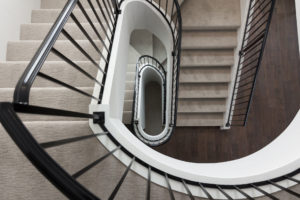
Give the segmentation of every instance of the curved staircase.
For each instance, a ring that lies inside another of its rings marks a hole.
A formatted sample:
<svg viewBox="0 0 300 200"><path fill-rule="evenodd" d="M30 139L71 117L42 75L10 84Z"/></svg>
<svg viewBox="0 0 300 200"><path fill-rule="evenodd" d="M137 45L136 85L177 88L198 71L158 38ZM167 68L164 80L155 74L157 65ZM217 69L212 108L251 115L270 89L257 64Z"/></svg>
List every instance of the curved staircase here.
<svg viewBox="0 0 300 200"><path fill-rule="evenodd" d="M151 156L142 156L144 152L135 152L126 146L134 144L133 149L144 148L147 153L159 154L132 136L130 143L120 139L130 132L126 128L122 123L127 124L131 122L133 98L134 74L136 59L142 55L134 43L128 44L127 64L122 67L127 69L127 74L123 74L123 96L124 108L117 110L122 112L120 117L116 117L112 111L113 105L107 104L108 100L113 101L114 93L106 92L115 90L114 83L110 76L112 59L118 60L115 56L114 44L120 42L115 36L122 31L118 23L127 7L141 3L150 8L153 15L160 17L166 27L175 29L170 31L174 39L171 47L173 61L165 65L174 71L168 71L174 79L170 87L176 100L171 110L177 117L177 126L224 126L227 99L230 95L229 88L234 60L234 53L237 46L237 31L240 25L239 0L226 0L226 4L220 4L218 0L191 0L180 1L174 0L126 0L118 2L114 1L82 0L42 0L41 9L32 11L32 23L21 26L20 41L9 42L7 48L7 62L0 62L0 102L15 102L0 104L0 120L2 124L0 128L1 157L0 170L0 199L127 199L287 199L300 199L299 178L299 168L295 165L286 172L256 181L230 184L228 180L211 183L211 177L206 177L201 181L195 181L196 177L192 177L194 168L180 169L179 165L171 169L158 162L147 162ZM40 65L32 86L29 82L30 98L26 101L21 101L28 77L32 68ZM56 40L46 44L44 39L50 37L52 33L59 33ZM59 32L54 32L52 25L63 25ZM49 55L39 56L46 45ZM159 155L167 161L172 165L173 159ZM167 15L172 8L174 16ZM191 172L187 173L176 173L181 170ZM19 91L14 87L20 83ZM297 117L293 125L297 127ZM181 14L183 21L181 33ZM23 81L17 83L22 75ZM69 13L62 17L62 12ZM160 55L163 63L165 57ZM178 79L180 65L181 74ZM155 46L154 38L151 45ZM180 47L182 32L182 47Z"/></svg>

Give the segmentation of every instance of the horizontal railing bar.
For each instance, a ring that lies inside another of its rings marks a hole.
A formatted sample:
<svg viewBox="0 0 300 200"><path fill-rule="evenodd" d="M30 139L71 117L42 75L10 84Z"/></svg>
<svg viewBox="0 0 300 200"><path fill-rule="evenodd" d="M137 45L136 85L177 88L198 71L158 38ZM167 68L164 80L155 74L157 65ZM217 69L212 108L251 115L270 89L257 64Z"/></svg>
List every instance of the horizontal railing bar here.
<svg viewBox="0 0 300 200"><path fill-rule="evenodd" d="M300 194L298 194L298 193L293 191L278 184L272 181L268 181L270 184L282 190L287 192L288 193L297 197L300 198Z"/></svg>
<svg viewBox="0 0 300 200"><path fill-rule="evenodd" d="M87 166L83 168L77 172L72 175L72 177L76 179L77 178L79 177L91 169L104 160L115 152L121 148L121 146L118 146L118 147L111 151L106 154L100 158L93 162Z"/></svg>
<svg viewBox="0 0 300 200"><path fill-rule="evenodd" d="M252 35L250 33L247 38L244 39L244 41L248 41L247 43L250 44L254 42L255 41L256 42L260 40L260 39L265 37L265 32L268 30L264 29L259 33L253 38L252 37L250 41L247 40L249 40Z"/></svg>
<svg viewBox="0 0 300 200"><path fill-rule="evenodd" d="M101 133L88 135L76 137L65 139L59 140L48 142L40 143L40 146L45 149L48 148L56 147L59 146L80 141L88 139L95 137L101 136L103 135L107 135L107 132L103 133Z"/></svg>
<svg viewBox="0 0 300 200"><path fill-rule="evenodd" d="M252 44L247 44L242 51L243 55L244 54L248 52L250 52L258 47L258 46L263 44L263 40L262 40L263 38L263 37L259 39L258 40L251 43ZM257 42L260 40L261 40L261 42Z"/></svg>
<svg viewBox="0 0 300 200"><path fill-rule="evenodd" d="M251 90L253 88L248 88L244 89L240 91L235 91L234 94L237 95L237 92L242 92L240 93L245 92ZM239 89L238 90L241 88L237 88L235 90Z"/></svg>
<svg viewBox="0 0 300 200"><path fill-rule="evenodd" d="M95 26L89 16L80 2L81 1L78 1L78 5L80 9L84 15L90 25L99 39L103 45L107 52L109 52L109 50L105 43L105 42L102 38L100 34ZM104 29L103 31L105 31Z"/></svg>
<svg viewBox="0 0 300 200"><path fill-rule="evenodd" d="M231 116L236 117L245 116L247 114L231 114Z"/></svg>
<svg viewBox="0 0 300 200"><path fill-rule="evenodd" d="M60 52L57 49L53 48L52 47L52 52L56 55L62 59L77 70L85 75L85 76L94 81L101 86L103 86L103 84L101 83L91 75L84 70L79 66L71 60L65 56Z"/></svg>
<svg viewBox="0 0 300 200"><path fill-rule="evenodd" d="M252 19L251 20L247 25L248 26L259 16L261 12L265 11L265 7L266 9L268 5L269 6L272 2L273 1L269 1L263 8L257 9L249 16L250 19L252 17ZM259 14L258 12L253 18L252 16L254 16L252 15L256 12L255 11L257 11L260 10Z"/></svg>
<svg viewBox="0 0 300 200"><path fill-rule="evenodd" d="M249 72L250 72L255 69L257 69L258 66L253 66L255 67L252 67L246 70L247 71L242 71L242 74L238 76L241 77L248 73Z"/></svg>
<svg viewBox="0 0 300 200"><path fill-rule="evenodd" d="M238 111L245 110L246 112L246 108L239 108L237 109L233 109L233 111Z"/></svg>
<svg viewBox="0 0 300 200"><path fill-rule="evenodd" d="M251 10L259 3L261 3L261 5L259 5L259 8L262 4L261 1L255 1L255 2L251 7L250 10ZM253 2L254 2L254 0L251 0L251 5L252 3Z"/></svg>
<svg viewBox="0 0 300 200"><path fill-rule="evenodd" d="M102 53L93 40L82 25L81 24L73 13L72 12L71 17L73 20L77 25L81 31L89 41L96 51L98 52L102 59L104 59L104 60L107 64L107 61L105 57L104 57ZM105 72L100 68L100 70L103 74Z"/></svg>
<svg viewBox="0 0 300 200"><path fill-rule="evenodd" d="M226 193L219 185L216 185L217 188L227 199L232 200L234 199Z"/></svg>
<svg viewBox="0 0 300 200"><path fill-rule="evenodd" d="M248 97L250 97L250 95L245 95L247 96L243 96L238 98L234 98L234 102L235 101Z"/></svg>
<svg viewBox="0 0 300 200"><path fill-rule="evenodd" d="M266 26L268 22L268 19L267 19L263 22L265 23L260 24L255 30L251 32L252 36L253 35L265 25ZM252 29L247 30L249 31ZM265 29L266 28L262 29L265 30ZM255 27L250 27L253 28ZM250 34L250 33L249 33L249 34Z"/></svg>
<svg viewBox="0 0 300 200"><path fill-rule="evenodd" d="M265 16L271 12L271 9L268 10L268 11L257 20L258 21L253 24L251 24L251 27L245 32L248 33L255 27L255 26L261 22L262 22L262 20ZM267 19L263 21L264 23L263 24L269 20Z"/></svg>
<svg viewBox="0 0 300 200"><path fill-rule="evenodd" d="M200 182L199 185L203 192L204 192L208 199L213 200L214 200L207 190L205 188Z"/></svg>
<svg viewBox="0 0 300 200"><path fill-rule="evenodd" d="M68 117L85 118L93 118L93 115L89 114L64 110L50 108L35 106L20 104L16 104L15 102L14 107L15 111L20 113L35 114L45 115L60 116Z"/></svg>
<svg viewBox="0 0 300 200"><path fill-rule="evenodd" d="M192 194L185 181L182 179L182 182L185 189L188 194L188 196L189 196L191 200L195 200Z"/></svg>
<svg viewBox="0 0 300 200"><path fill-rule="evenodd" d="M113 200L115 197L120 188L126 177L132 165L135 160L135 157L133 157L130 163L127 167L124 173L118 183L114 189L112 193L108 199L109 200Z"/></svg>
<svg viewBox="0 0 300 200"><path fill-rule="evenodd" d="M71 90L79 93L85 96L89 97L98 101L99 99L95 97L94 96L87 93L68 84L61 81L45 74L41 72L39 72L38 75L39 76L47 80L62 86L67 88Z"/></svg>
<svg viewBox="0 0 300 200"><path fill-rule="evenodd" d="M246 193L236 186L234 186L235 189L245 197L249 200L253 200L255 199L251 197Z"/></svg>
<svg viewBox="0 0 300 200"><path fill-rule="evenodd" d="M266 196L274 200L280 200L278 198L268 193L262 189L253 184L249 184L258 191L265 195Z"/></svg>
<svg viewBox="0 0 300 200"><path fill-rule="evenodd" d="M249 102L248 100L246 101L235 104L235 106L241 105Z"/></svg>
<svg viewBox="0 0 300 200"><path fill-rule="evenodd" d="M259 49L253 53L249 55L246 54L241 56L246 59L243 60L243 63L252 58L254 58L252 57L256 55L256 54L261 52L261 49Z"/></svg>
<svg viewBox="0 0 300 200"><path fill-rule="evenodd" d="M245 80L247 80L252 77L255 77L256 72L255 70L255 73L253 73L245 77L239 79L239 82L241 82Z"/></svg>
<svg viewBox="0 0 300 200"><path fill-rule="evenodd" d="M249 60L254 59L251 61L248 63L247 62L247 66L248 64L256 61L259 60L259 56L261 51L256 51L254 55L252 53L252 56L250 57L244 58L244 60L239 64L242 65L248 61ZM257 58L253 59L255 58L253 58L255 54L257 57ZM256 55L257 53L259 55Z"/></svg>
<svg viewBox="0 0 300 200"><path fill-rule="evenodd" d="M244 87L250 85L248 84L252 84L253 80L251 80L243 84L239 84L238 87L235 87L235 91L237 89L240 89Z"/></svg>
<svg viewBox="0 0 300 200"><path fill-rule="evenodd" d="M244 65L244 63L239 64L244 66L240 68L239 71L243 70L244 69L249 66L250 66L254 63L257 62L258 64L259 60L259 57L250 62Z"/></svg>
<svg viewBox="0 0 300 200"><path fill-rule="evenodd" d="M175 199L172 188L171 187L168 176L165 172L165 178L167 185L169 193L171 200L175 200Z"/></svg>
<svg viewBox="0 0 300 200"><path fill-rule="evenodd" d="M237 77L243 78L242 77L244 76L248 73L256 69L257 69L258 66L253 66L255 67L252 67L246 70L247 71L242 71L242 74ZM242 81L245 79L240 79ZM250 76L251 78L251 75ZM249 78L249 77L248 76L248 78ZM246 77L246 79L247 79L247 78Z"/></svg>
<svg viewBox="0 0 300 200"><path fill-rule="evenodd" d="M75 47L89 60L100 70L101 70L100 66L96 62L81 46L77 43L67 31L63 29L62 32L63 35L68 38Z"/></svg>

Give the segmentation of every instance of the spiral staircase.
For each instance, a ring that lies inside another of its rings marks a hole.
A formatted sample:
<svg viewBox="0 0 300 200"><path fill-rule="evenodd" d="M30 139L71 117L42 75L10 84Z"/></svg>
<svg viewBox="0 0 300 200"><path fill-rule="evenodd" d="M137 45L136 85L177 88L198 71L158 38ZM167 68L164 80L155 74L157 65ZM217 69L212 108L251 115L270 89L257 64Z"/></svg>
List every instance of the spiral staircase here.
<svg viewBox="0 0 300 200"><path fill-rule="evenodd" d="M175 127L213 126L220 127L239 125L245 119L235 118L241 116L247 118L258 69L267 37L275 1L250 0L247 5L247 22L242 22L240 10L240 0L226 0L226 5L218 0L84 0L41 0L41 9L32 11L32 23L21 25L20 41L9 42L7 48L7 62L0 62L0 120L2 125L0 129L1 156L0 171L0 199L193 199L300 199L298 185L300 179L298 154L289 155L279 161L272 154L284 153L289 151L300 152L297 143L300 118L298 114L285 132L270 145L256 153L241 159L222 163L203 164L186 162L168 157L157 152L149 146L164 145L172 135ZM138 108L140 71L145 65L163 71L165 98L162 94L162 118L167 131L162 140L154 144L139 135L136 113L141 112ZM246 80L250 86L250 94L236 91L243 91L245 74L249 72L246 62L255 63L253 76ZM239 102L246 94L247 104L242 111L237 113ZM259 58L253 57L252 51L259 52ZM264 29L259 35L255 33L264 25ZM239 35L246 42L240 43ZM276 147L286 145L284 150ZM134 36L133 31L140 32ZM262 167L255 164L262 163Z"/></svg>

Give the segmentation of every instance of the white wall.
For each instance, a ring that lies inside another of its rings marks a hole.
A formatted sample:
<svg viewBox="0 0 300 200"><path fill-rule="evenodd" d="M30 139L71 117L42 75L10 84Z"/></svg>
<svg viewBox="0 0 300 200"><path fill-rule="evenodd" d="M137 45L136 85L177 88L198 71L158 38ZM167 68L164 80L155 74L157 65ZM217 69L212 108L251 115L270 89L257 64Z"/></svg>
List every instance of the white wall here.
<svg viewBox="0 0 300 200"><path fill-rule="evenodd" d="M29 23L31 18L31 11L34 9L39 9L40 7L40 0L0 0L0 56L0 61L5 61L6 59L6 46L8 41L17 40L19 39L20 31L20 25L25 23Z"/></svg>
<svg viewBox="0 0 300 200"><path fill-rule="evenodd" d="M299 55L300 53L300 0L295 0L296 6L297 23L298 31L298 35L299 49Z"/></svg>

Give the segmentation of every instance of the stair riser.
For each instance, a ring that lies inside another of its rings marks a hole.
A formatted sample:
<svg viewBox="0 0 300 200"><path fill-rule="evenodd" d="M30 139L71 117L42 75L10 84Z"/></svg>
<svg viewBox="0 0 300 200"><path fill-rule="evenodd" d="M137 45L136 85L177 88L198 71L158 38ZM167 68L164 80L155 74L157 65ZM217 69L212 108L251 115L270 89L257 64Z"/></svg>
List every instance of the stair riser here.
<svg viewBox="0 0 300 200"><path fill-rule="evenodd" d="M233 51L229 50L219 50L215 51L211 50L184 50L186 51L182 51L181 58L181 65L188 66L204 66L204 65L208 66L212 65L225 66L223 65L229 66L233 64L234 60Z"/></svg>
<svg viewBox="0 0 300 200"><path fill-rule="evenodd" d="M203 47L214 48L232 48L236 47L237 43L237 32L235 31L183 31L182 40L182 48L199 48Z"/></svg>
<svg viewBox="0 0 300 200"><path fill-rule="evenodd" d="M49 31L53 24L49 23L39 24L41 23L38 24L25 24L21 25L21 37L20 35L21 40L44 40ZM70 33L75 40L87 40L87 38L82 32L76 24L72 23L69 23L65 25L64 29L69 33ZM85 23L81 25L85 28L85 30L93 40L99 40L98 36L96 34L90 25L86 23ZM94 25L96 26L98 31L101 36L104 34L99 24L95 23ZM66 37L61 34L58 39L59 40L66 40Z"/></svg>
<svg viewBox="0 0 300 200"><path fill-rule="evenodd" d="M61 11L60 9L50 10L46 9L48 10L34 10L32 11L32 15L31 22L34 23L54 23L59 15ZM84 23L88 23L88 21L80 9L75 9L74 8L73 13L79 22ZM93 23L99 23L96 16L93 12L92 9L86 9L86 11L89 17ZM100 11L100 9L96 9L98 16L101 21L102 25L106 27L106 22L104 17ZM70 16L67 23L74 23ZM106 14L106 18L109 24L111 22L107 15Z"/></svg>
<svg viewBox="0 0 300 200"><path fill-rule="evenodd" d="M241 23L240 12L240 0L227 0L226 3L222 3L218 0L202 0L200 4L198 0L193 0L191 1L186 1L181 11L183 22L183 26L186 27L198 28L199 27L224 27L222 28L231 27L239 27Z"/></svg>
<svg viewBox="0 0 300 200"><path fill-rule="evenodd" d="M178 104L178 112L181 113L221 113L226 111L226 99L179 99Z"/></svg>
<svg viewBox="0 0 300 200"><path fill-rule="evenodd" d="M230 82L231 76L231 69L222 67L223 68L185 68L181 70L180 77L180 82L183 83L207 83Z"/></svg>
<svg viewBox="0 0 300 200"><path fill-rule="evenodd" d="M44 9L60 9L64 7L67 2L67 0L41 0L41 8ZM87 0L83 0L85 1L80 1L84 8L90 8L89 4ZM97 1L96 0L91 0L92 4L96 6L98 4L94 3ZM101 5L102 5L102 1L99 1ZM111 1L106 1L106 3L109 2ZM108 7L108 4L107 5Z"/></svg>
<svg viewBox="0 0 300 200"><path fill-rule="evenodd" d="M210 113L206 114L200 113L193 114L191 113L185 114L179 113L177 116L177 126L181 127L182 126L222 126L223 124L223 113L216 113L214 114Z"/></svg>
<svg viewBox="0 0 300 200"><path fill-rule="evenodd" d="M192 83L190 84L180 84L179 89L179 98L188 98L186 99L193 98L227 98L228 94L228 84L202 84Z"/></svg>

